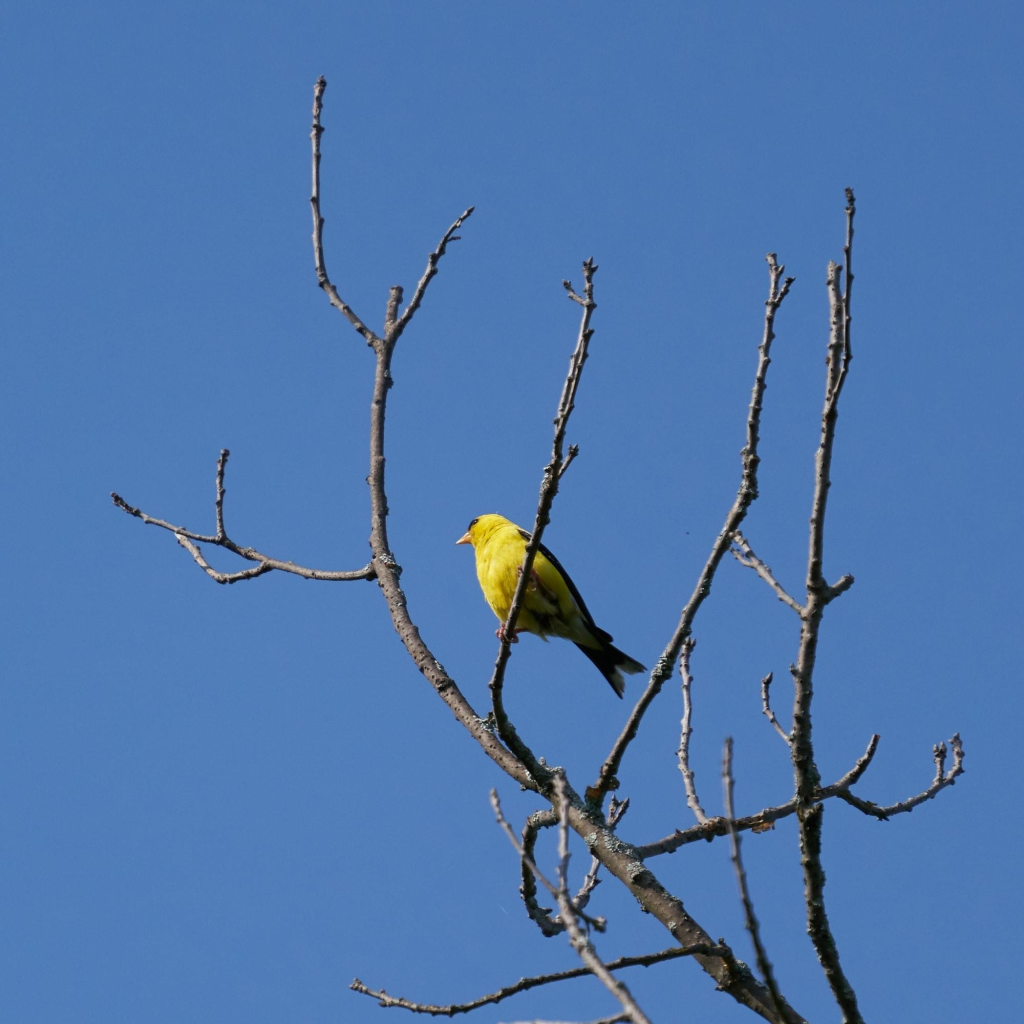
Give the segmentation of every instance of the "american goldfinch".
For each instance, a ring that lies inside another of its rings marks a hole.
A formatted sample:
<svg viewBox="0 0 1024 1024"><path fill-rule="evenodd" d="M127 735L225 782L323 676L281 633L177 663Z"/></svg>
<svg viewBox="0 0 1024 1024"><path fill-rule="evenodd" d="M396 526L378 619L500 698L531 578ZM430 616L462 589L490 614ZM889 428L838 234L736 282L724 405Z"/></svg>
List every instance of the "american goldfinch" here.
<svg viewBox="0 0 1024 1024"><path fill-rule="evenodd" d="M524 631L536 634L546 641L550 635L570 640L591 660L621 699L625 686L623 675L644 672L645 667L613 646L611 636L596 625L573 581L548 549L541 545L535 557L524 603L518 618L516 632ZM501 637L516 588L530 533L498 514L486 514L472 520L467 531L456 543L473 545L475 552L477 575L486 600L501 623L496 635Z"/></svg>

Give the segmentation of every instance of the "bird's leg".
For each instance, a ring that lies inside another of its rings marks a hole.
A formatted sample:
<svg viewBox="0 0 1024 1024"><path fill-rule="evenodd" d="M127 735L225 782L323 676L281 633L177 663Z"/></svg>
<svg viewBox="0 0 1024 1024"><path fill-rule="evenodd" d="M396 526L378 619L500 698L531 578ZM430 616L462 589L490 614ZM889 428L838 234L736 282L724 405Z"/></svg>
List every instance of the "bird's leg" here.
<svg viewBox="0 0 1024 1024"><path fill-rule="evenodd" d="M504 641L506 638L504 622L502 623L496 631L496 636L500 641ZM511 643L518 643L518 633L521 631L517 628L508 642Z"/></svg>

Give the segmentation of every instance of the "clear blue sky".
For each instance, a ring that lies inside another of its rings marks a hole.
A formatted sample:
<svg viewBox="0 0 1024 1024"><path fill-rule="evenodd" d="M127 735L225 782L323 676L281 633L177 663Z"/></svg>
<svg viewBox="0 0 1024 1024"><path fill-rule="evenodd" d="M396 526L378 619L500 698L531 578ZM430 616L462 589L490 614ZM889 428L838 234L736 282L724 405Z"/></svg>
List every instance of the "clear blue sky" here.
<svg viewBox="0 0 1024 1024"><path fill-rule="evenodd" d="M346 990L352 976L420 1000L464 1000L529 973L575 963L564 940L544 940L521 911L514 855L491 821L486 790L496 784L517 823L537 805L491 766L410 664L374 584L317 584L277 575L230 588L213 585L171 538L114 510L108 492L194 530L212 529L215 455L229 446L228 528L238 541L304 564L353 569L367 560L366 430L372 357L316 288L309 237L309 122L313 80L327 76L323 174L328 266L343 295L376 326L393 282L412 288L441 232L467 204L477 207L396 355L388 439L392 537L415 618L440 659L479 709L497 643L466 549L451 546L473 515L492 510L529 522L578 316L559 285L591 254L600 265L593 346L568 439L581 445L546 538L621 647L650 665L664 645L733 495L766 288L765 251L776 250L798 282L780 315L763 431L762 497L747 522L752 543L793 589L801 582L826 333L825 261L841 257L843 186L858 190L854 360L841 412L826 571L858 580L825 618L815 720L822 775L842 775L878 730L882 747L859 793L888 803L927 785L933 743L962 731L968 774L934 802L884 825L837 804L826 809L827 897L843 959L869 1021L1010 1020L1009 976L1019 954L1020 321L1022 18L1018 4L351 3L41 4L9 7L0 24L4 530L0 1011L18 1024L369 1022L400 1017ZM787 799L792 783L786 751L759 714L758 679L773 669L783 711L797 622L752 574L729 561L696 625L694 766L708 809L721 809L717 772L723 737L735 736L738 808L745 813ZM513 655L507 702L523 734L580 786L591 778L628 710L572 646L525 638ZM744 844L754 897L782 989L814 1021L838 1019L804 932L795 832L790 821ZM644 843L691 822L674 760L681 700L674 684L662 694L622 774L633 804L622 835ZM716 841L653 864L704 926L750 958L725 844ZM691 964L673 963L626 976L654 1020L752 1020ZM480 1012L476 1020L592 1019L614 1008L597 982L579 981ZM670 937L610 881L593 904L612 921L598 948L607 957L667 947Z"/></svg>

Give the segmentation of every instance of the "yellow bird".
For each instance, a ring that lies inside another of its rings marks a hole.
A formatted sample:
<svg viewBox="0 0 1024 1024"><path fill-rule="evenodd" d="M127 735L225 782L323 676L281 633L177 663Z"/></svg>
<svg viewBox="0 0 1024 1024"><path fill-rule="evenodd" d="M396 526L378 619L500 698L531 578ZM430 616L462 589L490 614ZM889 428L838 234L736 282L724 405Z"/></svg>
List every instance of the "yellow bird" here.
<svg viewBox="0 0 1024 1024"><path fill-rule="evenodd" d="M645 671L645 667L613 646L611 636L597 626L572 580L549 550L542 543L536 555L524 603L518 618L516 632L531 632L546 641L549 635L569 639L591 660L621 699L625 688L623 673L634 674ZM475 551L477 575L486 600L502 624L496 633L501 638L517 585L530 533L498 514L486 514L473 519L467 531L456 543L473 545Z"/></svg>

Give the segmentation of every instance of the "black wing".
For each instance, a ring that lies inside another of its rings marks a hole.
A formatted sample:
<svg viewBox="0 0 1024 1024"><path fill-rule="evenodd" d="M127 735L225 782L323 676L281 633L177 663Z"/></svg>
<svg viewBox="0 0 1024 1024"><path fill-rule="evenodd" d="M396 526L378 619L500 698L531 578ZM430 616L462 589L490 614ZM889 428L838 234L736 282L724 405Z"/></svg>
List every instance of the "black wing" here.
<svg viewBox="0 0 1024 1024"><path fill-rule="evenodd" d="M611 642L613 637L597 626L582 597L570 576L558 560L542 542L538 548L561 575L595 638L605 642ZM519 534L529 543L533 535L519 527Z"/></svg>

